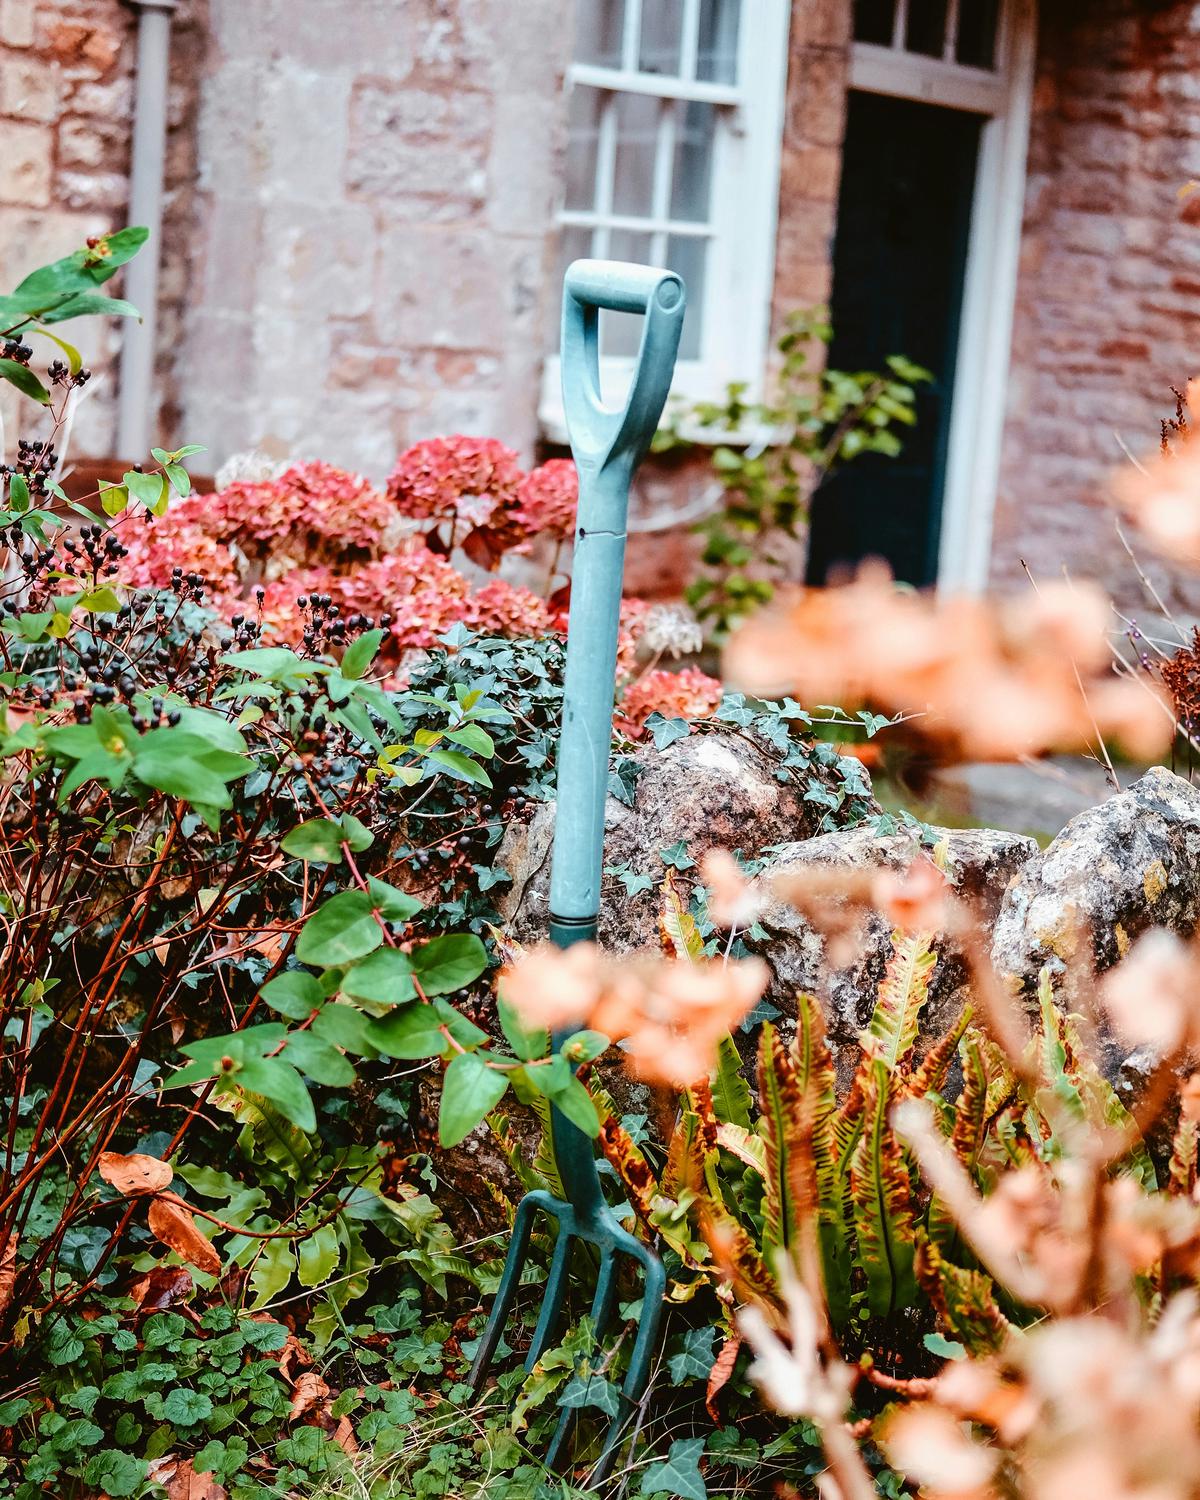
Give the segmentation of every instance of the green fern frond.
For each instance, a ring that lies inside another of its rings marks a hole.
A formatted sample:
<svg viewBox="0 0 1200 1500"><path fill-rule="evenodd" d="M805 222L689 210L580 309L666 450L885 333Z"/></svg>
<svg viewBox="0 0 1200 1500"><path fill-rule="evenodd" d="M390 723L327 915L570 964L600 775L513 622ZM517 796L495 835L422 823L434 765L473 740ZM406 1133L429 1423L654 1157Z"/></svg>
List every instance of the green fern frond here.
<svg viewBox="0 0 1200 1500"><path fill-rule="evenodd" d="M866 1104L865 1127L852 1161L850 1186L855 1218L857 1258L867 1278L867 1298L870 1311L877 1316L888 1316L916 1301L917 1288L914 1270L915 1232L910 1174L903 1150L890 1125L888 1117L895 1084L884 1060L876 1059Z"/></svg>
<svg viewBox="0 0 1200 1500"><path fill-rule="evenodd" d="M917 1038L921 1011L926 1001L937 956L931 949L933 933L907 933L897 930L892 934L893 952L887 964L867 1033L863 1037L863 1047L873 1057L883 1060L890 1069L895 1069L910 1051Z"/></svg>
<svg viewBox="0 0 1200 1500"><path fill-rule="evenodd" d="M984 1356L999 1352L1010 1337L1012 1326L996 1304L993 1281L983 1271L963 1269L949 1262L932 1242L922 1236L918 1245L915 1267L920 1286L935 1307L944 1330L962 1343L971 1355Z"/></svg>

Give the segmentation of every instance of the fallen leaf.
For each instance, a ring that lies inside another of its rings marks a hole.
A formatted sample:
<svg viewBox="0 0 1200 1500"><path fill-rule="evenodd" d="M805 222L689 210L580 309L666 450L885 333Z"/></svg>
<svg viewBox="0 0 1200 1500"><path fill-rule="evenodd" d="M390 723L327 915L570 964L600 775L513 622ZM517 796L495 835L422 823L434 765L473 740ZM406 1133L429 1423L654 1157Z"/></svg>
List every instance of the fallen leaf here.
<svg viewBox="0 0 1200 1500"><path fill-rule="evenodd" d="M217 1482L212 1471L197 1472L191 1460L168 1454L150 1463L147 1473L147 1478L165 1488L167 1500L229 1500L227 1489Z"/></svg>
<svg viewBox="0 0 1200 1500"><path fill-rule="evenodd" d="M0 1313L4 1312L13 1300L16 1271L16 1258L18 1237L14 1229L10 1229L6 1245L0 1257Z"/></svg>
<svg viewBox="0 0 1200 1500"><path fill-rule="evenodd" d="M198 1228L192 1215L181 1205L156 1197L150 1204L148 1220L150 1230L162 1243L179 1255L182 1260L209 1274L216 1275L221 1272L221 1260L216 1250Z"/></svg>
<svg viewBox="0 0 1200 1500"><path fill-rule="evenodd" d="M176 1303L188 1301L196 1289L190 1273L182 1266L159 1265L132 1283L126 1294L143 1311L163 1310Z"/></svg>
<svg viewBox="0 0 1200 1500"><path fill-rule="evenodd" d="M709 1372L707 1383L705 1400L706 1408L713 1421L719 1423L720 1419L715 1404L716 1397L731 1378L742 1343L741 1337L729 1337L722 1347Z"/></svg>
<svg viewBox="0 0 1200 1500"><path fill-rule="evenodd" d="M103 1179L126 1197L160 1192L169 1187L173 1177L172 1167L166 1162L144 1154L125 1155L105 1151L99 1158L99 1173Z"/></svg>
<svg viewBox="0 0 1200 1500"><path fill-rule="evenodd" d="M328 1384L317 1372L309 1370L300 1374L294 1385L289 1413L289 1423L294 1423L315 1417L318 1425L326 1426L326 1420L331 1420L327 1409L331 1402L331 1392Z"/></svg>
<svg viewBox="0 0 1200 1500"><path fill-rule="evenodd" d="M290 1386L295 1386L304 1370L311 1367L312 1359L308 1352L294 1334L289 1333L280 1352L279 1363L281 1375Z"/></svg>

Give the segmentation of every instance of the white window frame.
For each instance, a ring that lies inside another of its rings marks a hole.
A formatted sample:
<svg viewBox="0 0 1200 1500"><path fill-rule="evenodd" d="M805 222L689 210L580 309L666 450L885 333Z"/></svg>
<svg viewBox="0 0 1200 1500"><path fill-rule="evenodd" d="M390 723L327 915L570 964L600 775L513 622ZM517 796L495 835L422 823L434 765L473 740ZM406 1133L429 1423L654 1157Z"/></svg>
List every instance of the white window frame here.
<svg viewBox="0 0 1200 1500"><path fill-rule="evenodd" d="M766 376L777 221L780 161L787 73L790 0L743 0L738 30L736 86L638 72L637 62L643 0L625 0L622 66L618 69L573 62L567 70L566 89L582 86L712 103L718 107L713 149L709 245L702 304L702 344L699 358L678 361L671 395L689 401L720 401L731 381L747 382L750 401L761 397ZM559 204L557 226L626 228L641 232L695 234L698 226L661 217L651 221L567 210ZM538 421L550 441L566 442L559 358L556 352L545 359ZM607 389L623 390L632 368L632 359L609 357L602 360L602 381ZM699 0L685 0L683 12L684 45L696 37ZM603 254L603 231L592 250ZM554 289L557 308L561 289Z"/></svg>
<svg viewBox="0 0 1200 1500"><path fill-rule="evenodd" d="M965 67L951 60L925 57L902 50L908 0L898 0L892 47L854 42L850 70L850 87L984 114L971 218L951 414L939 544L938 589L977 594L987 585L1010 365L1037 40L1037 0L1004 0L999 20L994 71ZM973 0L950 0L954 9Z"/></svg>

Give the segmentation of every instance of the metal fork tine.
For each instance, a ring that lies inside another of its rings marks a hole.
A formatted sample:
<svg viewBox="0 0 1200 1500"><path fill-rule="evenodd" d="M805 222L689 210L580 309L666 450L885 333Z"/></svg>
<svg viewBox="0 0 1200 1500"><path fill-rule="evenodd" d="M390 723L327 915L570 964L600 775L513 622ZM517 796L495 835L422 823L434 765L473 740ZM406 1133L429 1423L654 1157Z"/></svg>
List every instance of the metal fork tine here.
<svg viewBox="0 0 1200 1500"><path fill-rule="evenodd" d="M518 1203L514 1218L510 1244L495 1301L475 1356L468 1379L473 1390L477 1392L489 1367L519 1285L530 1237L534 1212L539 1206L546 1207L553 1202L549 1194L535 1190L529 1193Z"/></svg>
<svg viewBox="0 0 1200 1500"><path fill-rule="evenodd" d="M607 1478L624 1441L626 1422L643 1394L649 1377L650 1361L657 1343L666 1282L665 1271L659 1258L637 1241L631 1241L625 1250L643 1266L645 1278L642 1312L626 1378L623 1384L621 1408L608 1426L600 1456L590 1475L589 1484L597 1484Z"/></svg>
<svg viewBox="0 0 1200 1500"><path fill-rule="evenodd" d="M593 1352L598 1347L611 1317L616 1291L616 1255L614 1250L605 1247L601 1252L601 1258L591 1312L594 1328ZM576 1409L563 1407L546 1457L547 1467L553 1470L568 1434L572 1420L577 1414Z"/></svg>
<svg viewBox="0 0 1200 1500"><path fill-rule="evenodd" d="M530 1371L547 1347L556 1328L563 1307L566 1277L575 1237L560 1219L559 1233L543 1294L542 1306L525 1362L526 1371Z"/></svg>

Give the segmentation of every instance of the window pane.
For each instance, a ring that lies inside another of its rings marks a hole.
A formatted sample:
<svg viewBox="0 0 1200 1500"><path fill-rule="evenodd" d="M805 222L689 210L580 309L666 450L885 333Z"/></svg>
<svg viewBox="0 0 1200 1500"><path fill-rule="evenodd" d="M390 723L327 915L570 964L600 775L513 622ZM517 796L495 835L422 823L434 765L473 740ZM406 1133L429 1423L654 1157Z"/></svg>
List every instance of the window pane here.
<svg viewBox="0 0 1200 1500"><path fill-rule="evenodd" d="M600 320L600 342L602 355L611 356L634 357L640 344L643 319L641 315L602 310ZM647 265L651 259L651 236L647 233L613 229L610 237L609 256L613 259ZM611 392L605 387L603 394L606 399L617 399L621 393Z"/></svg>
<svg viewBox="0 0 1200 1500"><path fill-rule="evenodd" d="M909 0L906 47L909 52L940 58L943 54L945 39L947 0ZM973 0L967 0L964 9L971 9Z"/></svg>
<svg viewBox="0 0 1200 1500"><path fill-rule="evenodd" d="M678 75L680 67L682 0L651 0L643 5L639 60L639 70L647 73Z"/></svg>
<svg viewBox="0 0 1200 1500"><path fill-rule="evenodd" d="M575 59L580 62L615 68L621 66L621 45L624 17L624 0L576 0Z"/></svg>
<svg viewBox="0 0 1200 1500"><path fill-rule="evenodd" d="M618 214L648 217L652 213L654 168L659 119L663 101L653 96L636 94L616 94L612 105L616 112L617 141L615 159L613 193L613 211Z"/></svg>
<svg viewBox="0 0 1200 1500"><path fill-rule="evenodd" d="M701 0L697 60L697 78L702 81L734 85L737 81L736 69L740 0Z"/></svg>
<svg viewBox="0 0 1200 1500"><path fill-rule="evenodd" d="M895 0L854 0L854 40L891 46L893 32Z"/></svg>
<svg viewBox="0 0 1200 1500"><path fill-rule="evenodd" d="M687 304L678 358L688 360L699 359L701 350L702 316L707 249L707 242L703 237L673 236L668 241L667 265L683 278L686 288Z"/></svg>
<svg viewBox="0 0 1200 1500"><path fill-rule="evenodd" d="M995 66L995 48L998 20L999 0L960 0L957 52L957 60L963 64L992 70Z"/></svg>
<svg viewBox="0 0 1200 1500"><path fill-rule="evenodd" d="M710 195L716 110L711 104L694 102L676 104L676 136L670 212L671 217L687 221L706 221L709 216Z"/></svg>
<svg viewBox="0 0 1200 1500"><path fill-rule="evenodd" d="M578 210L590 210L594 207L596 167L601 107L605 95L601 91L576 85L570 93L566 177L566 208Z"/></svg>

